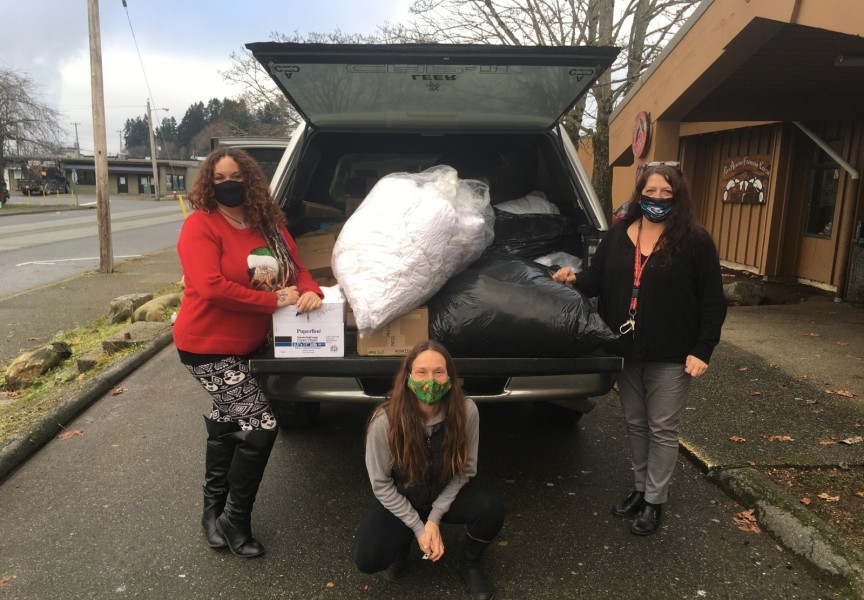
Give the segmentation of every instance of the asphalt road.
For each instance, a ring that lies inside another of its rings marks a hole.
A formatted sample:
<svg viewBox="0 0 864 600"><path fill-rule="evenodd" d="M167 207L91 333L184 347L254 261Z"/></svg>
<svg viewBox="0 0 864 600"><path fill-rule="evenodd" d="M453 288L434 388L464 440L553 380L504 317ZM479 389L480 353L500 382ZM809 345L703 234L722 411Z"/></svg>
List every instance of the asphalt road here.
<svg viewBox="0 0 864 600"><path fill-rule="evenodd" d="M0 589L0 598L33 599L56 598L411 598L438 599L467 598L454 567L461 529L444 526L447 555L436 565L421 560L413 551L405 577L393 582L357 572L350 558L351 539L371 495L363 467L362 440L368 405L325 404L322 427L308 432L279 435L254 514L255 532L269 550L263 558L247 561L207 548L200 530L200 490L205 430L201 419L208 398L179 363L170 346L125 381L120 394L103 398L67 427L71 438L53 441L0 485L0 579L13 578ZM528 405L481 405L480 477L503 496L509 513L501 536L486 557L499 599L594 598L744 598L753 599L845 597L843 592L765 534L742 532L733 520L742 509L682 458L672 487L665 526L653 537L638 538L628 533L628 522L611 517L607 507L630 489L630 477L617 395L610 394L575 428L559 429L534 422Z"/></svg>
<svg viewBox="0 0 864 600"><path fill-rule="evenodd" d="M0 272L0 296L5 297L100 268L100 249L97 213L95 209L4 216L0 221L0 258L4 267ZM111 235L114 264L118 265L127 259L174 247L182 224L183 214L177 203L172 201L159 202L125 199L111 200ZM78 201L83 205L95 202L95 198L81 197Z"/></svg>

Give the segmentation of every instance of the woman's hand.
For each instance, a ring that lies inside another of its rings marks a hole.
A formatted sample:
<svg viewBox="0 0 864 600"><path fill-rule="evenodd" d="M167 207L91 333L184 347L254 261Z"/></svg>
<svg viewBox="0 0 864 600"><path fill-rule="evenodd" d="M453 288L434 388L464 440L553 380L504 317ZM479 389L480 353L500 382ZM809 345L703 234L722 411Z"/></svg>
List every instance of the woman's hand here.
<svg viewBox="0 0 864 600"><path fill-rule="evenodd" d="M299 295L296 286L291 286L286 288L276 291L277 303L277 307L279 308L298 303Z"/></svg>
<svg viewBox="0 0 864 600"><path fill-rule="evenodd" d="M315 310L321 306L322 302L321 298L314 292L309 291L300 296L296 303L297 305L297 314L309 312Z"/></svg>
<svg viewBox="0 0 864 600"><path fill-rule="evenodd" d="M563 267L553 274L552 279L558 282L570 284L574 283L576 280L576 275L572 269L568 267Z"/></svg>
<svg viewBox="0 0 864 600"><path fill-rule="evenodd" d="M444 546L440 531L438 524L428 520L425 525L425 533L417 538L418 544L421 550L426 555L428 555L428 559L434 562L438 561L444 554Z"/></svg>
<svg viewBox="0 0 864 600"><path fill-rule="evenodd" d="M700 359L692 355L688 355L686 358L685 367L685 372L695 378L703 375L708 369L708 364L704 362Z"/></svg>

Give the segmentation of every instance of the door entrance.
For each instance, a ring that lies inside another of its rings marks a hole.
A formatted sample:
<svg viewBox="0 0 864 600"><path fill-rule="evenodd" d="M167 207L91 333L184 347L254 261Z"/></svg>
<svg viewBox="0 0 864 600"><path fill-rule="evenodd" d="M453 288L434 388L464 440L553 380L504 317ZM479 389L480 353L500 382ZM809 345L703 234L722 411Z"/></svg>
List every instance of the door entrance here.
<svg viewBox="0 0 864 600"><path fill-rule="evenodd" d="M118 193L128 193L128 180L126 176L120 175L118 178Z"/></svg>
<svg viewBox="0 0 864 600"><path fill-rule="evenodd" d="M151 194L151 181L152 177L149 175L140 175L139 178L139 192L147 195Z"/></svg>

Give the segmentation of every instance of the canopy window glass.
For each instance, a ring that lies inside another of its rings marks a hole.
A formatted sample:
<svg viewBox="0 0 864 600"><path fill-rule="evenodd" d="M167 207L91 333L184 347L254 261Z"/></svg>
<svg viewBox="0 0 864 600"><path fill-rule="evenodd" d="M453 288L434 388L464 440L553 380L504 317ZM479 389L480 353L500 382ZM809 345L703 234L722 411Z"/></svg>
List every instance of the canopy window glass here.
<svg viewBox="0 0 864 600"><path fill-rule="evenodd" d="M616 48L584 47L501 47L481 45L347 45L276 43L254 43L247 46L311 127L324 130L373 129L431 131L435 132L481 130L544 131L551 129L588 90L604 69L610 66L618 52Z"/></svg>
<svg viewBox="0 0 864 600"><path fill-rule="evenodd" d="M808 235L830 238L832 234L840 171L840 166L822 149L818 147L814 151L811 169L810 186L804 233ZM842 139L836 139L828 142L832 149L840 155L842 149Z"/></svg>

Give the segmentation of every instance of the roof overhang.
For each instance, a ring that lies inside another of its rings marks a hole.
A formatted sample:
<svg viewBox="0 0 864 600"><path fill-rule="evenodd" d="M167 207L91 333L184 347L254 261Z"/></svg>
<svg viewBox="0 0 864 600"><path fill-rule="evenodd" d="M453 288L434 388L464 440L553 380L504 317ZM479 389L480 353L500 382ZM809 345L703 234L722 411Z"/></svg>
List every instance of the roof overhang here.
<svg viewBox="0 0 864 600"><path fill-rule="evenodd" d="M652 122L807 121L861 119L864 109L864 3L844 0L772 0L768 2L720 1L706 0L674 40L617 108L610 121L610 163L617 165L632 164L633 156L630 148L632 127L638 112L649 111Z"/></svg>

